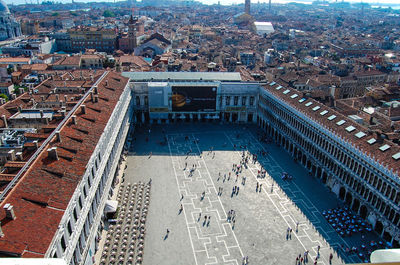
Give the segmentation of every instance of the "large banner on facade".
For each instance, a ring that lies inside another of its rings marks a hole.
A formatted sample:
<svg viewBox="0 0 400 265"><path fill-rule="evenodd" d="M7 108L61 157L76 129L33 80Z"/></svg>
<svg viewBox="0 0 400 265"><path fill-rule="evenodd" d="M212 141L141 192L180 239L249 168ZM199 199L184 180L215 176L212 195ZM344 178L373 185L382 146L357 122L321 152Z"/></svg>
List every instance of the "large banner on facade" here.
<svg viewBox="0 0 400 265"><path fill-rule="evenodd" d="M193 112L202 111L216 111L216 101L217 89L216 87L198 86L172 86L172 111L180 112L185 111Z"/></svg>

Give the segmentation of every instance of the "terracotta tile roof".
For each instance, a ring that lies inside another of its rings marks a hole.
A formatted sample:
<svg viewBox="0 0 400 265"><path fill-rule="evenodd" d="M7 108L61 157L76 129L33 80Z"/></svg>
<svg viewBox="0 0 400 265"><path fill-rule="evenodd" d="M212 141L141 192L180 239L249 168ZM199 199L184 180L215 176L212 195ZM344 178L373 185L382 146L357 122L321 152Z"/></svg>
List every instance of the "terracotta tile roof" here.
<svg viewBox="0 0 400 265"><path fill-rule="evenodd" d="M79 108L75 113L78 125L73 124L71 120L66 123L60 131L61 143L53 139L26 172L15 187L10 192L0 206L9 203L14 206L14 211L17 218L11 221L6 220L4 211L0 211L0 220L2 220L2 228L5 236L0 239L0 252L14 253L19 256L31 256L32 252L37 253L37 257L44 255L58 227L59 223L70 200L85 171L88 160L93 152L115 106L129 79L110 71L98 85L99 102L94 103L88 98L85 102L87 114L83 114ZM54 160L48 157L47 149L51 147L57 147L57 152L60 160ZM105 87L105 80L108 80L108 87L114 88L114 90Z"/></svg>
<svg viewBox="0 0 400 265"><path fill-rule="evenodd" d="M324 105L315 100L310 98L301 102L298 101L303 98L303 94L295 89L284 87L278 90L276 88L281 85L277 83L270 85L271 83L264 86L265 89L287 102L299 111L311 119L320 124L328 130L349 142L358 150L366 154L379 163L390 170L393 169L394 172L398 170L400 165L400 160L394 158L392 157L400 152L400 147L392 142L385 140L379 140L372 144L368 143L367 140L377 137L365 127L361 125L331 108ZM380 150L379 148L387 144L390 148L384 151ZM341 126L336 123L343 119L346 122ZM357 138L357 133L361 132L366 135ZM333 115L337 117L329 121L328 117ZM345 130L351 126L355 129L350 131ZM319 114L325 110L329 112L323 115ZM312 105L306 106L307 102L312 102ZM317 110L313 110L316 106L320 106ZM299 95L296 97L290 97L295 94ZM288 90L290 92L283 93Z"/></svg>
<svg viewBox="0 0 400 265"><path fill-rule="evenodd" d="M31 60L30 58L20 57L9 57L5 58L0 58L0 64L12 62L10 63L16 63L20 62L27 63Z"/></svg>
<svg viewBox="0 0 400 265"><path fill-rule="evenodd" d="M18 97L14 100L8 102L0 106L0 118L4 115L5 115L7 119L9 118L17 112L18 108L19 105L23 108L30 106L31 104L29 101L29 97L27 93L24 93ZM2 129L5 125L2 119L0 119L0 126Z"/></svg>

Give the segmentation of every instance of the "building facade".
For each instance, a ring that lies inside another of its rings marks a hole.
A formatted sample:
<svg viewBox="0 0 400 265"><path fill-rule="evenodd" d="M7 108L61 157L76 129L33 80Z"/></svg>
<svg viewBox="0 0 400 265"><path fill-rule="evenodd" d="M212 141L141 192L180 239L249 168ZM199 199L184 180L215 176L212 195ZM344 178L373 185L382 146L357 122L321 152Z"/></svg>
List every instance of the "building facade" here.
<svg viewBox="0 0 400 265"><path fill-rule="evenodd" d="M71 52L77 52L84 51L87 49L94 49L100 52L112 53L117 49L116 45L117 35L115 29L98 28L90 27L78 27L67 30L70 36L71 44Z"/></svg>
<svg viewBox="0 0 400 265"><path fill-rule="evenodd" d="M10 12L7 6L4 1L0 0L0 41L21 36L22 35L21 28L20 24L16 21L14 17Z"/></svg>
<svg viewBox="0 0 400 265"><path fill-rule="evenodd" d="M33 36L9 45L2 47L2 52L11 56L30 56L40 54L49 54L54 52L56 48L55 41L54 39L50 39L47 37L38 37Z"/></svg>
<svg viewBox="0 0 400 265"><path fill-rule="evenodd" d="M259 83L242 82L241 78L239 73L217 72L219 73L203 72L164 72L140 73L124 72L123 76L130 77L133 94L134 107L135 115L134 120L138 122L165 123L184 121L211 121L234 122L255 122L258 97Z"/></svg>
<svg viewBox="0 0 400 265"><path fill-rule="evenodd" d="M372 224L375 231L396 247L400 247L400 211L399 207L400 199L400 181L397 173L400 156L400 148L392 143L385 140L379 135L371 135L365 128L333 110L322 105L313 100L305 98L298 91L284 88L273 81L260 90L257 121L258 125L281 146L291 153L295 160L309 170L310 174L318 178L334 192L339 198L347 203L358 214Z"/></svg>

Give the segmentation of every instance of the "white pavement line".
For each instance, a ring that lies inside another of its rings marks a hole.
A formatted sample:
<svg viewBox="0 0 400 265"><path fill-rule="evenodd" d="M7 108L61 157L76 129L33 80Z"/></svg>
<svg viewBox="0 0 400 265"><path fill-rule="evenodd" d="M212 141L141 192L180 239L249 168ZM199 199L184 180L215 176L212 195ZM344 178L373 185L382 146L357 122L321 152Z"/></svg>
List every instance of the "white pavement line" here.
<svg viewBox="0 0 400 265"><path fill-rule="evenodd" d="M204 168L207 172L212 182L212 184L214 187L215 189L215 184L208 169L207 165L204 160L204 158L202 155L201 161L202 159L205 165L205 168ZM240 246L236 236L234 232L231 227L232 233L239 249L242 257L243 257L243 253ZM226 211L223 205L219 196L218 195L218 200L224 213L226 214ZM201 154L201 150L198 145L197 141L196 140L195 144L200 154ZM194 134L192 134L192 135L194 139Z"/></svg>
<svg viewBox="0 0 400 265"><path fill-rule="evenodd" d="M247 132L256 144L256 145L261 146L261 148L265 151L267 151L266 149L263 144L262 145L260 141L258 141L251 131L249 131ZM318 208L313 204L311 200L310 201L306 195L305 197L305 195L297 185L296 183L292 183L296 186L300 193L302 193L304 197L308 199L310 204L312 209L313 207L320 216L320 212L316 209ZM350 247L347 243L342 237L338 236L344 245L346 245L349 249ZM278 167L282 169L280 166L272 156L270 156L268 152L267 152L269 157L273 160L274 163L278 165ZM316 217L316 222L319 223L321 222ZM323 237L321 233L317 232L322 236ZM315 227L312 223L310 224ZM335 250L335 252L339 252L337 251ZM323 230L322 228L319 229ZM341 260L343 261L342 257ZM307 218L308 220L310 219L308 218ZM324 231L325 233L327 232L325 231ZM313 240L312 242L314 242ZM338 241L337 243L339 243ZM282 191L283 193L283 190ZM310 239L311 241L311 238Z"/></svg>
<svg viewBox="0 0 400 265"><path fill-rule="evenodd" d="M187 224L187 229L189 236L192 249L193 252L196 265L198 265L197 259L193 243L193 240L190 231L188 221L186 217L185 209L183 208L185 218L186 226ZM179 193L181 194L178 195L182 195L181 192L180 193L179 183L175 166L173 162L173 158L171 149L169 141L168 140L168 145L171 159L174 171L175 178Z"/></svg>
<svg viewBox="0 0 400 265"><path fill-rule="evenodd" d="M265 187L262 187L263 191L267 196L274 206L281 216L282 218L289 227L291 227L287 220L286 220L285 216L287 216L288 215L283 215L280 210L275 203L271 198L268 193L265 189ZM306 251L307 249L300 238L298 236L296 233L293 233L296 238L297 238L299 242ZM256 182L260 182L259 181L253 172L250 169L250 172L256 181ZM241 152L240 152L236 150L235 153L237 153L241 158ZM226 135L226 136L232 144L233 143L231 139L230 139L228 135ZM318 243L320 242L318 241L317 241Z"/></svg>

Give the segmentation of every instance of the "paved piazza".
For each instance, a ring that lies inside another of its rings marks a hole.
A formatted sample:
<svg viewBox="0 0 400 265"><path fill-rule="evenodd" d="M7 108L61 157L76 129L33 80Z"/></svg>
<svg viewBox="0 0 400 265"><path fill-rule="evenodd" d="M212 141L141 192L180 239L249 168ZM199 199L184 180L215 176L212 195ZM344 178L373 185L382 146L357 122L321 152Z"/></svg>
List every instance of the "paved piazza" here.
<svg viewBox="0 0 400 265"><path fill-rule="evenodd" d="M200 123L196 124L183 123L167 125L156 125L137 127L127 159L127 167L125 173L125 182L148 182L151 177L152 185L149 212L146 227L145 249L143 263L147 265L162 264L233 264L242 264L243 256L248 256L249 264L295 264L296 256L308 249L311 257L308 263L312 264L317 252L317 247L321 246L318 264L329 264L329 254L334 253L332 264L341 264L345 262L360 262L356 256L343 253L339 246L351 246L351 242L344 241L327 223L321 213L324 210L338 206L339 202L334 194L313 178L282 149L274 144L262 144L256 139L261 132L255 125L225 125ZM249 152L256 154L262 149L269 152L265 157L258 155L258 159L267 171L267 178L257 179L257 174L261 164L249 162L249 167L240 172L238 182L232 170L233 163L238 164L242 156L241 146L245 146ZM288 182L280 179L283 170L293 175L295 180ZM236 212L235 225L227 221L227 213L232 209ZM236 185L240 187L238 195L231 196L232 188ZM261 192L256 192L256 181L263 185ZM291 237L286 237L288 226L293 230ZM196 165L196 170L190 176L190 168ZM242 177L246 177L245 185L242 185ZM217 196L221 187L222 195ZM210 217L205 223L204 216ZM297 233L295 226L299 223ZM182 204L183 211L179 212ZM203 191L205 195L201 201Z"/></svg>

